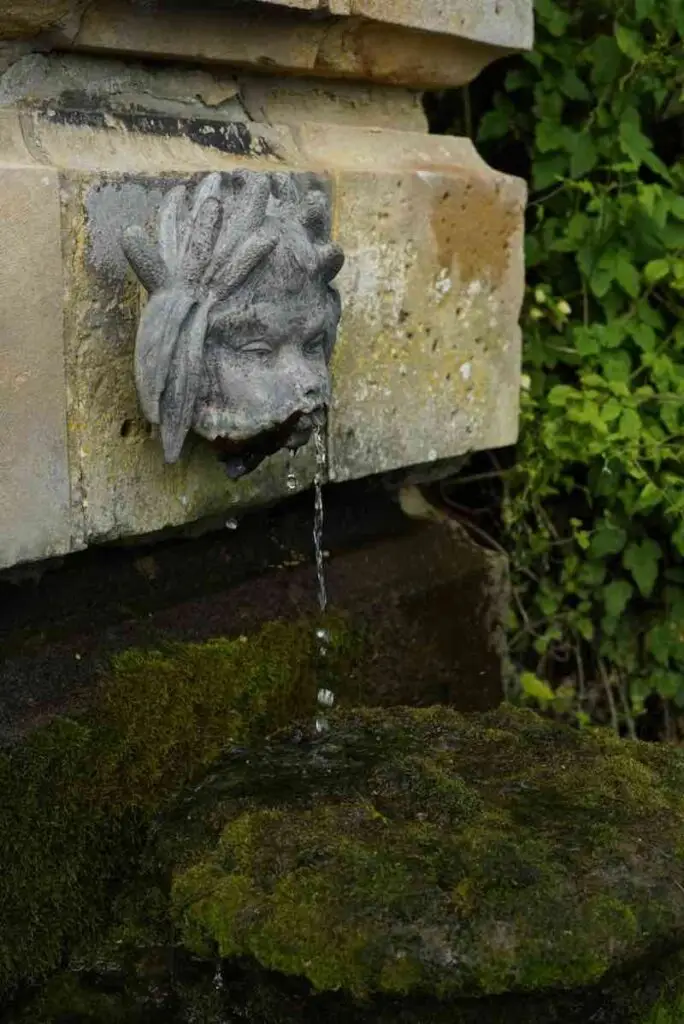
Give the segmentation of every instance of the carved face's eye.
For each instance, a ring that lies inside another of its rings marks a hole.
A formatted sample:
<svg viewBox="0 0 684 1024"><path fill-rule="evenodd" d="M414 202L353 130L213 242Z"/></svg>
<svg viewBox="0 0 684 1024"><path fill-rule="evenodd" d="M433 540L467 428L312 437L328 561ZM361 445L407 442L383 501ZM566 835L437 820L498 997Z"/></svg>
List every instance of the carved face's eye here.
<svg viewBox="0 0 684 1024"><path fill-rule="evenodd" d="M240 346L238 350L241 353L252 355L268 356L274 352L273 347L265 340L256 340Z"/></svg>
<svg viewBox="0 0 684 1024"><path fill-rule="evenodd" d="M308 356L315 356L323 353L325 345L325 335L322 333L305 342L303 348L304 353Z"/></svg>

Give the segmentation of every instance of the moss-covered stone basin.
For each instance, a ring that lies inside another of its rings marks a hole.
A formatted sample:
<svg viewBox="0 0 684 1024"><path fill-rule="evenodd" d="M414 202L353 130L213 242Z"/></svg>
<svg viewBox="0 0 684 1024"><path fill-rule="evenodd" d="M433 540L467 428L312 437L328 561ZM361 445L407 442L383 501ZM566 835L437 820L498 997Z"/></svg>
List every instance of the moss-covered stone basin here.
<svg viewBox="0 0 684 1024"><path fill-rule="evenodd" d="M340 618L327 621L331 639L324 673L312 622L272 623L253 635L201 644L172 644L158 650L130 650L118 656L91 695L89 704L68 718L56 718L11 747L0 749L0 1008L15 990L41 979L67 961L75 944L95 945L118 917L114 899L122 887L137 880L150 826L167 800L185 786L199 780L228 746L256 742L298 718L315 712L317 687L327 685L342 693L357 644Z"/></svg>
<svg viewBox="0 0 684 1024"><path fill-rule="evenodd" d="M331 718L331 732L318 738L297 733L242 756L230 755L164 819L157 836L159 856L172 869L172 915L183 945L199 957L251 956L268 969L307 978L318 991L344 990L357 996L430 993L443 998L577 988L594 984L608 972L681 943L684 932L684 758L677 751L618 740L603 732L571 730L506 706L495 713L467 718L445 708L341 711Z"/></svg>

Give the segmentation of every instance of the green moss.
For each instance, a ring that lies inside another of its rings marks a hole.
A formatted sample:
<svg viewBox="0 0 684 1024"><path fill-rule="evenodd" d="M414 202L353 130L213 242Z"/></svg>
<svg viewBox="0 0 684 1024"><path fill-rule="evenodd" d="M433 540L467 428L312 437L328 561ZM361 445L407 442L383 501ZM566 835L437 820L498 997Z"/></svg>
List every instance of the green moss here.
<svg viewBox="0 0 684 1024"><path fill-rule="evenodd" d="M52 980L38 999L34 1001L26 1012L17 1016L17 1022L35 1024L64 1020L74 1020L82 1024L132 1024L133 1018L130 1014L133 1008L127 999L121 997L119 993L103 992L83 986L76 975L62 974Z"/></svg>
<svg viewBox="0 0 684 1024"><path fill-rule="evenodd" d="M684 814L684 757L678 751L661 752L594 733L579 733L510 707L477 719L440 709L338 712L328 738L293 744L286 739L222 764L200 796L191 796L173 820L176 845L160 846L173 860L172 913L186 945L199 954L251 955L267 968L308 978L318 991L344 989L358 995L428 991L442 997L581 987L594 984L609 972L677 939L684 925L684 860L680 853ZM193 799L212 828L204 831L193 855Z"/></svg>
<svg viewBox="0 0 684 1024"><path fill-rule="evenodd" d="M681 960L645 965L627 975L613 976L601 985L572 992L554 992L441 1002L427 995L356 1000L343 992L315 994L304 981L260 970L254 962L204 963L167 951L165 968L157 951L127 966L125 974L115 971L112 964L101 974L60 975L52 979L40 996L6 1021L15 1024L191 1024L222 1024L243 1019L251 1024L384 1024L542 1024L586 1024L591 1020L604 1024L681 1024L680 1005L676 992L681 993Z"/></svg>
<svg viewBox="0 0 684 1024"><path fill-rule="evenodd" d="M162 651L129 652L116 659L90 708L75 720L60 719L32 733L26 741L0 755L0 906L3 912L0 939L0 993L20 983L40 977L60 963L76 937L87 945L112 919L113 896L136 870L152 817L175 790L198 778L226 747L268 735L296 717L312 714L322 677L311 623L271 624L252 637L193 645L173 645ZM333 643L326 672L343 680L354 646L341 620L330 621Z"/></svg>

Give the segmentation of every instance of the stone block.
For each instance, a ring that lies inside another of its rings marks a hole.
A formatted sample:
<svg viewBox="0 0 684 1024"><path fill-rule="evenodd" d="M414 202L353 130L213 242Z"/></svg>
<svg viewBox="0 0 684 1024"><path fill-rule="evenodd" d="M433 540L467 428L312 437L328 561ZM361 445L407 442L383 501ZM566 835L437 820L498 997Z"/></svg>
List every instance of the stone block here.
<svg viewBox="0 0 684 1024"><path fill-rule="evenodd" d="M286 455L272 458L238 484L229 481L202 440L191 438L178 465L164 466L159 442L139 413L132 369L134 339L143 296L123 256L119 239L123 225L148 222L171 183L214 170L237 168L311 170L329 175L334 198L334 234L348 254L339 282L345 312L333 366L334 396L329 425L331 472L334 481L357 478L512 443L517 433L519 376L519 311L523 288L522 236L524 184L489 169L468 141L392 131L350 129L311 124L294 127L227 124L154 116L55 111L20 115L25 166L61 185L36 206L24 244L35 248L32 268L13 263L12 246L3 246L0 273L19 278L9 292L27 292L36 311L53 310L33 331L31 343L52 368L53 384L40 385L48 400L21 422L22 441L33 444L36 425L50 408L62 427L51 431L53 453L60 437L60 501L54 501L54 458L27 474L42 500L32 503L41 529L66 512L64 426L67 421L72 513L60 546L38 532L33 548L10 549L5 564L105 540L151 534L211 516L230 516L246 506L271 502L288 493ZM308 447L295 462L298 489L311 486L314 455ZM13 132L17 160L17 125L7 113L0 120L0 138ZM50 240L61 217L63 267ZM64 276L63 295L54 282Z"/></svg>
<svg viewBox="0 0 684 1024"><path fill-rule="evenodd" d="M100 676L99 670L116 652L130 648L159 649L174 641L206 642L212 639L254 636L268 622L297 623L318 614L316 575L313 569L310 521L297 501L276 510L259 510L242 518L238 531L215 531L201 538L156 545L153 552L119 547L115 557L103 552L63 565L60 570L43 574L38 587L33 577L19 584L0 581L0 605L3 609L3 661L0 667L0 744L13 741L55 715L71 715ZM326 496L326 574L333 613L358 640L352 665L346 665L343 686L346 700L376 706L447 703L463 712L491 710L502 701L505 650L503 624L509 590L506 559L473 543L456 521L442 517L414 491L397 497L367 481L353 486L353 508L347 489L331 488Z"/></svg>
<svg viewBox="0 0 684 1024"><path fill-rule="evenodd" d="M5 0L0 11L0 40L12 39L34 35L69 23L84 7L86 0Z"/></svg>
<svg viewBox="0 0 684 1024"><path fill-rule="evenodd" d="M524 49L531 48L533 36L533 17L532 4L527 0L446 0L438 3L421 0L259 0L259 2L278 5L305 11L325 11L331 15L363 18L389 24L400 25L426 32L460 36L491 45Z"/></svg>
<svg viewBox="0 0 684 1024"><path fill-rule="evenodd" d="M337 238L348 256L339 283L346 302L334 363L334 391L330 429L331 476L338 481L394 469L450 458L470 451L504 446L516 441L519 391L520 335L517 324L524 279L522 241L525 188L521 181L493 172L477 155L468 139L418 140L403 133L355 132L353 139L344 131L316 127L307 132L302 145L312 161L339 168L336 207Z"/></svg>
<svg viewBox="0 0 684 1024"><path fill-rule="evenodd" d="M286 125L312 121L354 127L378 127L412 131L428 131L427 120L419 93L405 88L350 81L323 82L315 79L247 75L215 66L205 69L144 65L81 54L16 52L4 71L0 64L0 108L45 109L62 105L73 106L73 97L78 96L82 105L117 114L130 114L141 110L162 115L200 119L205 117L228 123L238 121Z"/></svg>
<svg viewBox="0 0 684 1024"><path fill-rule="evenodd" d="M59 47L98 52L222 64L325 78L353 78L419 88L459 87L472 80L484 67L505 54L532 46L532 0L457 0L437 4L411 0L390 4L372 0L335 0L335 5L286 0L218 10L216 4L182 5L162 1L153 5L132 4L124 0L93 0L78 18L72 18L55 38Z"/></svg>
<svg viewBox="0 0 684 1024"><path fill-rule="evenodd" d="M62 314L62 270L58 175L52 167L6 165L0 168L0 568L24 561L63 554L72 548L69 497ZM12 144L11 132L0 131L0 139Z"/></svg>

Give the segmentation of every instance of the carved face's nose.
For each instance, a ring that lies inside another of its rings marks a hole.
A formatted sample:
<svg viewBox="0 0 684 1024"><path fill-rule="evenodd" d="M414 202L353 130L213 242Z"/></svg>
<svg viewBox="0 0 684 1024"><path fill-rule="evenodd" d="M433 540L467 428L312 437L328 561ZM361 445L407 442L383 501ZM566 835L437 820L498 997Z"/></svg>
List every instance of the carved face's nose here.
<svg viewBox="0 0 684 1024"><path fill-rule="evenodd" d="M329 385L327 374L319 372L314 368L309 367L304 361L299 368L295 390L296 401L300 407L299 412L310 414L316 409L327 404L329 397Z"/></svg>

